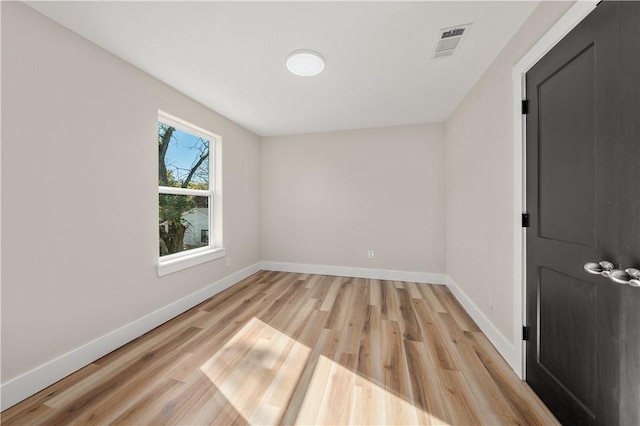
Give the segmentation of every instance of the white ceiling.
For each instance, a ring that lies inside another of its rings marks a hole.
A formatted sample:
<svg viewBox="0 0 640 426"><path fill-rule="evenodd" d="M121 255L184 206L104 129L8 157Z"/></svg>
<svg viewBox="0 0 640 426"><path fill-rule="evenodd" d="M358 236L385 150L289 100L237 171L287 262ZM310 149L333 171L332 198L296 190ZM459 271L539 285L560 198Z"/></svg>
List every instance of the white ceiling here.
<svg viewBox="0 0 640 426"><path fill-rule="evenodd" d="M48 2L27 2L30 6L205 105L258 134L264 136L445 121L539 2L506 1L354 2L220 2L210 1L188 2ZM297 49L315 49L326 58L325 72L313 77L298 77L289 73L284 66L286 54ZM430 60L439 29L473 22L456 54L448 59Z"/></svg>

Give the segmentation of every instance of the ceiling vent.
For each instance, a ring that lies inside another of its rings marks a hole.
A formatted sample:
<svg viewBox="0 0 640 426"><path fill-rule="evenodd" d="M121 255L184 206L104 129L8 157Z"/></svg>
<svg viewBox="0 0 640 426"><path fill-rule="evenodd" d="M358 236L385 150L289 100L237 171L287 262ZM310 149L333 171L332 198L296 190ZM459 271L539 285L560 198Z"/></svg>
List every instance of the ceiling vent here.
<svg viewBox="0 0 640 426"><path fill-rule="evenodd" d="M468 31L471 25L472 24L466 24L453 27L441 29L439 31L436 45L432 55L432 59L439 59L449 57L453 55L459 47L463 37Z"/></svg>

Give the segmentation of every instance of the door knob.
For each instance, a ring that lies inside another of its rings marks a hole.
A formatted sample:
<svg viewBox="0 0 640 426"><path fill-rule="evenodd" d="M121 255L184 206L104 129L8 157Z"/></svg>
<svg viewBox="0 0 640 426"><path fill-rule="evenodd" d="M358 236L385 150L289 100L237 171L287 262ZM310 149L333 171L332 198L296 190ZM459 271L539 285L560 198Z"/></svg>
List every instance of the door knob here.
<svg viewBox="0 0 640 426"><path fill-rule="evenodd" d="M599 263L591 262L584 264L584 268L586 272L591 273L589 274L601 275L603 269Z"/></svg>
<svg viewBox="0 0 640 426"><path fill-rule="evenodd" d="M634 287L640 287L640 270L639 270L635 268L630 268L626 269L626 271L631 277L631 278L628 283L630 285Z"/></svg>
<svg viewBox="0 0 640 426"><path fill-rule="evenodd" d="M598 263L594 262L589 262L584 265L585 271L592 274L600 275L609 276L609 272L615 268L614 264L608 261L602 261Z"/></svg>
<svg viewBox="0 0 640 426"><path fill-rule="evenodd" d="M616 267L615 266L612 262L606 261L602 261L598 263L602 266L602 268L605 270L612 270Z"/></svg>
<svg viewBox="0 0 640 426"><path fill-rule="evenodd" d="M626 271L618 269L615 269L610 272L609 278L610 280L619 284L629 284L631 277Z"/></svg>
<svg viewBox="0 0 640 426"><path fill-rule="evenodd" d="M591 274L600 275L610 279L612 281L619 284L628 284L634 287L640 287L640 270L636 268L628 268L625 270L619 269L615 269L615 265L611 262L607 261L602 261L598 263L594 262L589 262L584 265L584 270Z"/></svg>
<svg viewBox="0 0 640 426"><path fill-rule="evenodd" d="M613 271L615 267L615 266L612 262L606 261L603 261L599 262L600 265L603 269L601 275L606 277L609 278L612 270Z"/></svg>
<svg viewBox="0 0 640 426"><path fill-rule="evenodd" d="M625 270L632 278L640 280L640 270L639 270L635 268L628 268Z"/></svg>

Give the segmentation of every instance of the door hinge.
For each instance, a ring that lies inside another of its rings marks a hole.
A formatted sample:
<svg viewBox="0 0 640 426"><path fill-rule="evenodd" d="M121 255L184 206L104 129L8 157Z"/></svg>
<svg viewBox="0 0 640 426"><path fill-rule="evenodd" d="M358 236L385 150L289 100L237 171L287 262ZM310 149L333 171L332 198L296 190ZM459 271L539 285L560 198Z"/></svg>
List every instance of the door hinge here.
<svg viewBox="0 0 640 426"><path fill-rule="evenodd" d="M529 113L529 101L527 100L522 100L522 108L521 106L522 114L524 114L525 115Z"/></svg>
<svg viewBox="0 0 640 426"><path fill-rule="evenodd" d="M531 329L527 326L523 326L522 333L522 340L524 341L528 341L529 339L529 331Z"/></svg>
<svg viewBox="0 0 640 426"><path fill-rule="evenodd" d="M529 214L527 213L522 213L522 227L525 228L529 228Z"/></svg>

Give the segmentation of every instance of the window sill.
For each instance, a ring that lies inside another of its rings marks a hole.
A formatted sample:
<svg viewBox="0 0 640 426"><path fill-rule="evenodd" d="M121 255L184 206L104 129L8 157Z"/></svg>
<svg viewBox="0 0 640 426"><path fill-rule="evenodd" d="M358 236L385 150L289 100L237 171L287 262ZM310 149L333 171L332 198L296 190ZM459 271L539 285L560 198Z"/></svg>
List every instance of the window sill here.
<svg viewBox="0 0 640 426"><path fill-rule="evenodd" d="M224 257L226 254L226 248L215 248L213 249L207 249L204 251L199 251L196 253L185 254L176 258L166 259L160 259L156 267L158 276L163 276L188 268L210 261Z"/></svg>

